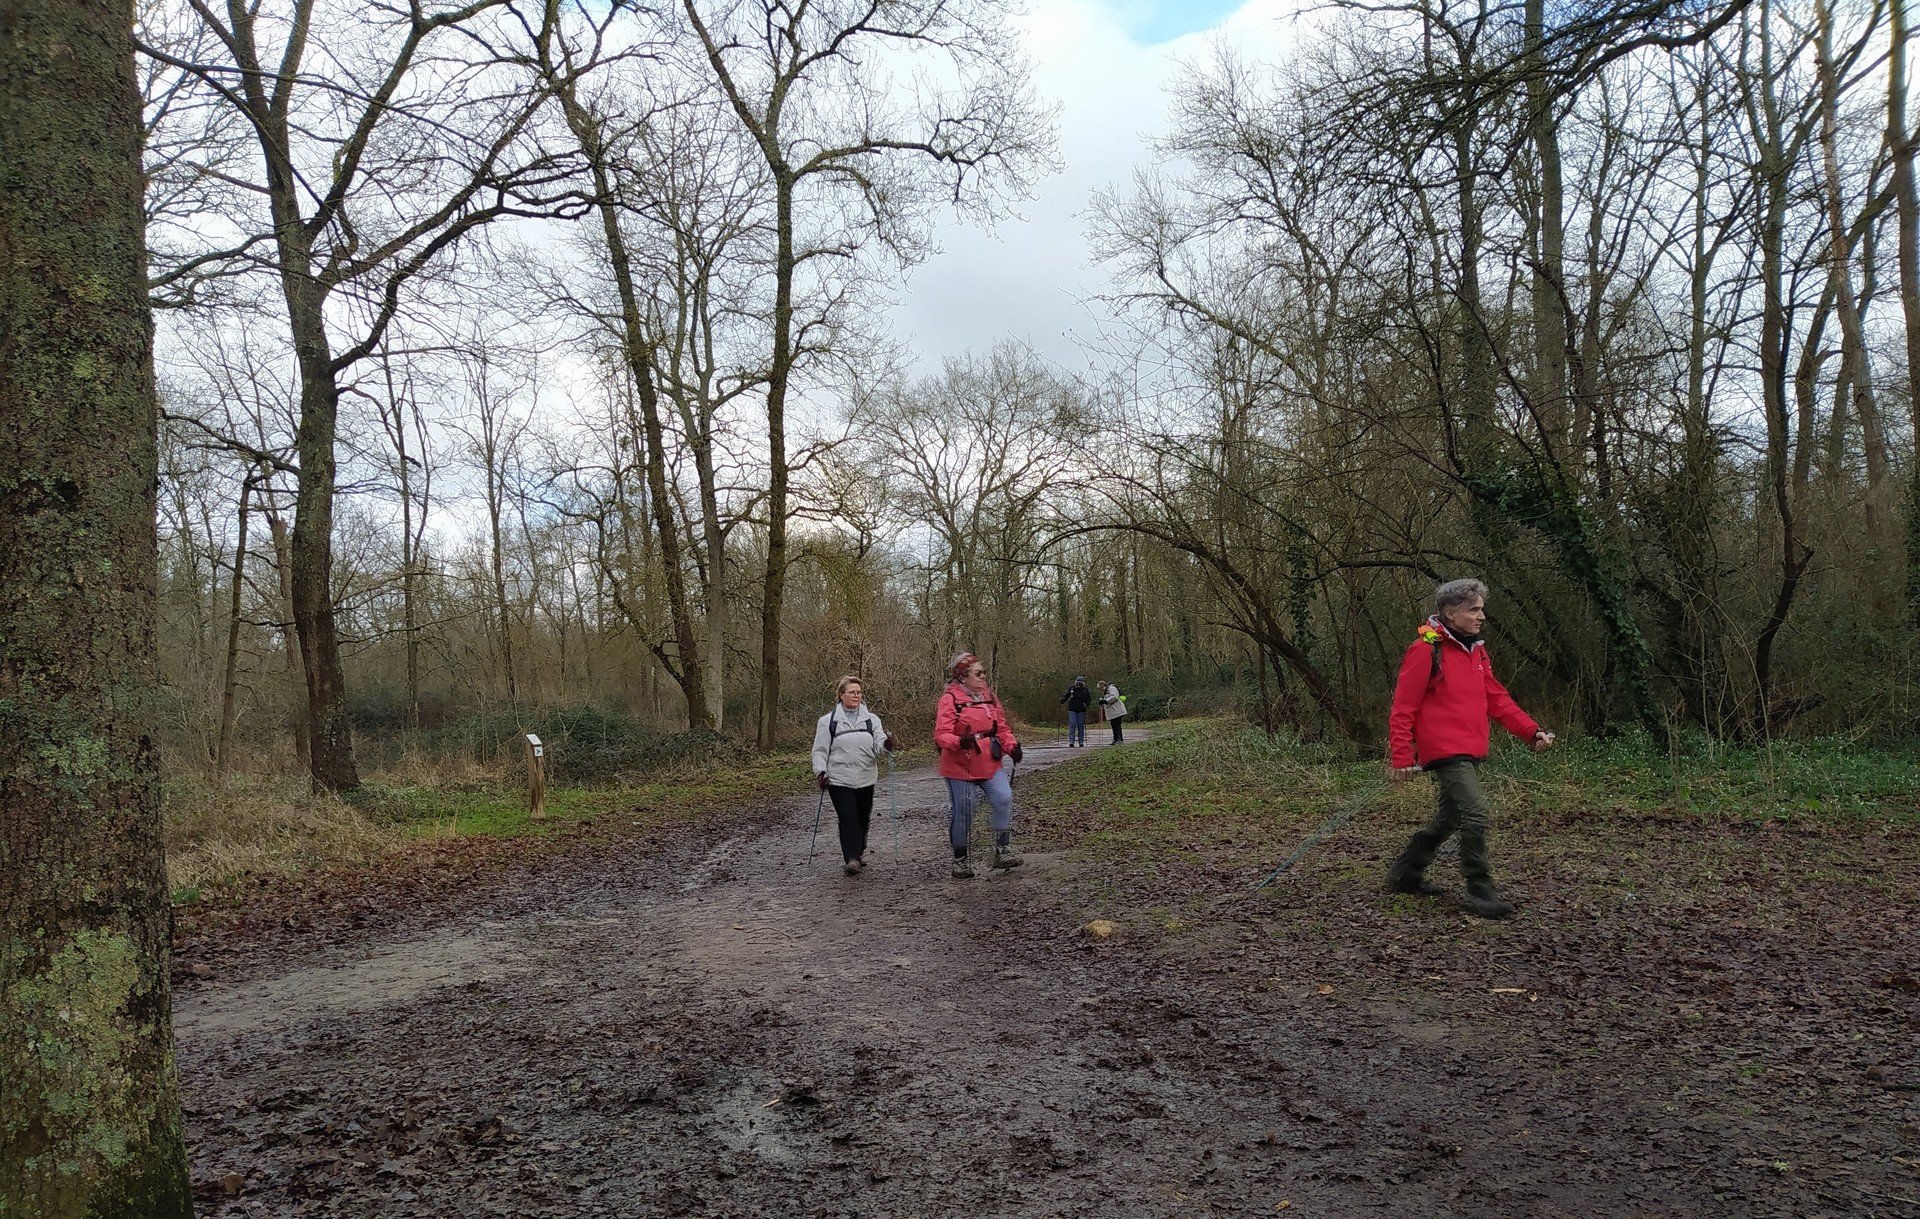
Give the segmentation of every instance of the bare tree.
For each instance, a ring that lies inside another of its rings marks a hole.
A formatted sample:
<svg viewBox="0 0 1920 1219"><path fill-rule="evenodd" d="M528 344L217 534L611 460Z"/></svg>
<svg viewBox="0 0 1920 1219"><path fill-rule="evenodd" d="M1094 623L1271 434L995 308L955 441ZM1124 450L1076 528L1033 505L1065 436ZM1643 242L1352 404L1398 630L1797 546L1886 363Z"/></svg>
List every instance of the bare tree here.
<svg viewBox="0 0 1920 1219"><path fill-rule="evenodd" d="M379 19L299 0L272 9L229 0L222 12L206 0L189 1L217 45L218 59L191 60L156 45L145 48L152 58L193 74L210 92L243 118L257 143L260 175L243 186L265 211L235 218L257 233L283 297L299 375L298 484L290 549L293 608L307 684L310 770L316 788L341 791L358 785L341 665L332 573L337 431L343 374L376 353L412 281L440 265L451 247L497 218L548 212L563 171L526 138L540 102L522 74L508 70L489 48L483 27L510 0L479 0L447 9L385 9ZM328 38L329 19L352 22L354 37Z"/></svg>
<svg viewBox="0 0 1920 1219"><path fill-rule="evenodd" d="M1024 67L1001 24L1006 7L997 0L835 0L791 6L766 0L681 0L684 17L733 116L757 148L769 171L775 249L765 396L768 476L757 741L768 748L777 740L781 681L781 626L788 555L789 486L788 409L795 373L809 362L809 336L796 325L796 287L810 274L832 295L835 267L872 245L907 263L924 254L924 210L940 196L977 209L991 207L998 190L1018 190L1050 157L1050 133L1026 86ZM923 70L917 99L890 87L893 65Z"/></svg>
<svg viewBox="0 0 1920 1219"><path fill-rule="evenodd" d="M947 645L975 647L994 664L1002 647L1024 636L1044 595L1046 543L1059 527L1056 499L1081 483L1078 440L1087 427L1088 408L1082 388L1044 368L1032 352L1008 343L984 358L950 361L940 376L895 386L854 421L869 456L862 463L864 477L888 486L888 502L928 569L941 575L942 611L932 625Z"/></svg>

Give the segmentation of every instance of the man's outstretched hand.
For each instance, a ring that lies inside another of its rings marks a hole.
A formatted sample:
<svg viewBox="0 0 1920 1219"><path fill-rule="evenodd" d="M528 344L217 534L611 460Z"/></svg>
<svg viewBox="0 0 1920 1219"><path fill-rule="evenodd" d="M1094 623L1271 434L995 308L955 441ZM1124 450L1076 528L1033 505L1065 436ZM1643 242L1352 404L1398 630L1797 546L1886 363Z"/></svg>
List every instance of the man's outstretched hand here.
<svg viewBox="0 0 1920 1219"><path fill-rule="evenodd" d="M1553 733L1543 729L1536 732L1530 746L1533 751L1540 752L1546 751L1554 745L1556 738Z"/></svg>
<svg viewBox="0 0 1920 1219"><path fill-rule="evenodd" d="M1417 765L1405 767L1389 767L1389 777L1396 782L1403 782L1411 779L1421 773L1422 768Z"/></svg>

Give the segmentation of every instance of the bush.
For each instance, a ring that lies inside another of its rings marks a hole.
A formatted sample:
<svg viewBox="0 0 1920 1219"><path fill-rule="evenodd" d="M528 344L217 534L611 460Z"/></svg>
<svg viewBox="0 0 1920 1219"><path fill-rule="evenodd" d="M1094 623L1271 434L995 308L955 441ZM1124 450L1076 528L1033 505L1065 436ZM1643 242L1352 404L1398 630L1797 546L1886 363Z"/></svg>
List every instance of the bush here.
<svg viewBox="0 0 1920 1219"><path fill-rule="evenodd" d="M454 759L514 769L524 756L526 734L533 733L543 740L549 785L597 786L635 779L669 769L720 761L739 761L750 752L743 743L706 729L671 734L632 717L589 706L475 715L421 735L418 744L423 751Z"/></svg>

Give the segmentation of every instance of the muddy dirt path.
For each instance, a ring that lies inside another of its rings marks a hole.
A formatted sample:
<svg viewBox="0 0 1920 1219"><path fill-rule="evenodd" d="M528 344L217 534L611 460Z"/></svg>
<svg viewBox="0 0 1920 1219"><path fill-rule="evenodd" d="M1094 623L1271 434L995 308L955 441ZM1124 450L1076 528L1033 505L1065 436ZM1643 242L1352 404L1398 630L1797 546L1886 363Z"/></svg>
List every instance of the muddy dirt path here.
<svg viewBox="0 0 1920 1219"><path fill-rule="evenodd" d="M1344 1216L1384 1209L1435 1216L1770 1214L1696 1156L1639 1157L1632 1129L1717 1147L1725 1132L1672 1130L1658 1073L1618 1080L1555 1069L1530 1049L1495 1045L1456 1014L1332 1006L1309 985L1275 990L1271 962L1251 963L1230 925L1205 958L1161 956L1120 940L1094 945L1057 899L1072 865L1042 853L1014 870L960 883L946 877L944 789L926 770L899 775L899 851L880 795L869 871L842 877L828 809L818 857L806 860L812 798L660 852L617 850L550 864L444 916L185 987L175 1013L195 1175L208 1216L1168 1216L1212 1213ZM1023 775L1078 756L1055 747L1030 752ZM1825 1213L1782 1194L1783 1214Z"/></svg>

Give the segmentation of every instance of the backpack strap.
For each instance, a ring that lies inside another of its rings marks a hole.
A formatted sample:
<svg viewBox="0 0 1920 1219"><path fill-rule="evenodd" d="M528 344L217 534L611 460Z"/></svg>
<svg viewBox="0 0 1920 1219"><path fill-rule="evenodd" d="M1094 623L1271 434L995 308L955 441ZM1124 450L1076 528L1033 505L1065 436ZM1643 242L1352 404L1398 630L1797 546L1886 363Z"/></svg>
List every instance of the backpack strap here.
<svg viewBox="0 0 1920 1219"><path fill-rule="evenodd" d="M840 727L837 710L829 713L829 752L833 744ZM865 731L871 738L875 736L873 725L872 714L868 713L864 721L851 731L856 730Z"/></svg>
<svg viewBox="0 0 1920 1219"><path fill-rule="evenodd" d="M949 694L956 712L956 725L959 721L959 718L965 709L957 695ZM997 697L990 694L988 699L983 702L971 704L976 706L985 705L997 705ZM979 735L985 735L997 738L998 730L997 725L993 725L986 733Z"/></svg>

